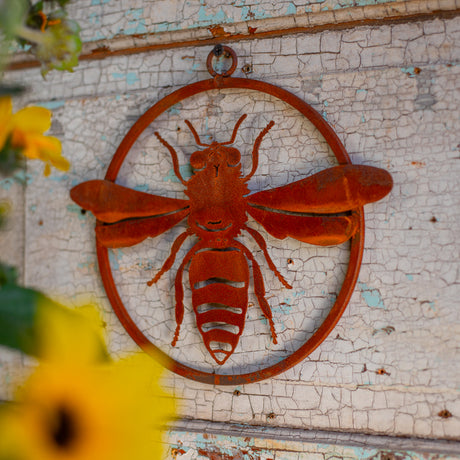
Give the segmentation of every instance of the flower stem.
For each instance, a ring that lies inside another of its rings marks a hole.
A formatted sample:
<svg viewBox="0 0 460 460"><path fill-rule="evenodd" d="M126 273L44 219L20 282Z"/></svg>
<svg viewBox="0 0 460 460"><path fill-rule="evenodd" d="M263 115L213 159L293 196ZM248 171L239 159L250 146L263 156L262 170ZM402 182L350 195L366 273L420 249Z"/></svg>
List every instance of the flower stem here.
<svg viewBox="0 0 460 460"><path fill-rule="evenodd" d="M45 40L44 39L44 34L40 31L32 29L23 25L21 25L15 29L15 33L18 37L33 43L38 44L43 44Z"/></svg>

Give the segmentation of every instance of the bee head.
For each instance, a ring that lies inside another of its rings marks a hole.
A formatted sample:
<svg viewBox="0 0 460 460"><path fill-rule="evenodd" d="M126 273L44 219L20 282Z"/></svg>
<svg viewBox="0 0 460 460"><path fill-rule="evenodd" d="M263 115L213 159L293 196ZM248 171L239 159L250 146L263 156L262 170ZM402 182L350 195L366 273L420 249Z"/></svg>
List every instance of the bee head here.
<svg viewBox="0 0 460 460"><path fill-rule="evenodd" d="M239 150L233 147L228 147L218 143L213 143L207 149L200 151L195 151L191 156L190 163L193 168L197 170L201 170L208 166L213 166L218 167L222 165L233 167L239 164L241 157Z"/></svg>
<svg viewBox="0 0 460 460"><path fill-rule="evenodd" d="M238 129L242 122L248 116L244 114L238 120L234 128L230 141L221 143L215 141L210 144L206 144L202 143L196 131L190 122L186 119L185 122L191 131L198 146L207 147L203 150L194 152L190 159L191 166L195 169L200 170L209 165L217 167L221 165L234 166L238 165L241 159L241 155L237 148L227 147L227 145L232 144L235 140Z"/></svg>

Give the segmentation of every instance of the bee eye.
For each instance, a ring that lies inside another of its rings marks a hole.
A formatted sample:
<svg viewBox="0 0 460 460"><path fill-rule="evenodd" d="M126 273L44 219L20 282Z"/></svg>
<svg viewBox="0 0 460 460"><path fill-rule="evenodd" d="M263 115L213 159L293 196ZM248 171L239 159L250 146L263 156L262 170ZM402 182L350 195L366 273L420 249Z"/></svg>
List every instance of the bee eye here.
<svg viewBox="0 0 460 460"><path fill-rule="evenodd" d="M241 156L241 155L238 149L230 147L227 147L226 150L227 158L227 162L229 166L235 166L240 162Z"/></svg>
<svg viewBox="0 0 460 460"><path fill-rule="evenodd" d="M203 151L196 151L191 155L190 162L191 166L195 169L202 169L206 166L206 162L207 156Z"/></svg>

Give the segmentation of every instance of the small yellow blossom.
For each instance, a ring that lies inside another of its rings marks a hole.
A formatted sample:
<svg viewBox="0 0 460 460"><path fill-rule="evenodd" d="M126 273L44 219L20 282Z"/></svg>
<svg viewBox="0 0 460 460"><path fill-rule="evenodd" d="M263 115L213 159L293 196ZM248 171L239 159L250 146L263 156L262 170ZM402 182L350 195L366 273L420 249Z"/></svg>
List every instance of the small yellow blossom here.
<svg viewBox="0 0 460 460"><path fill-rule="evenodd" d="M161 389L159 381L162 373L161 367L145 354L139 354L114 362L100 360L98 339L94 337L95 328L85 329L85 318L75 327L75 321L69 321L70 316L63 315L42 323L49 325L49 337L43 351L53 343L62 349L50 351L50 360L43 360L24 384L19 388L15 402L0 411L0 459L40 460L124 460L132 458L136 460L161 459L163 450L161 440L163 425L171 420L174 409L172 399ZM50 315L44 310L43 320Z"/></svg>
<svg viewBox="0 0 460 460"><path fill-rule="evenodd" d="M45 162L45 167L44 174L49 176L52 166L63 171L67 171L70 165L67 159L62 156L62 147L60 142L56 137L46 136L43 133L49 129L51 125L51 112L46 108L34 106L24 108L13 114L12 109L12 102L10 97L2 97L0 100L0 150L8 146L14 149L20 149L25 157L32 159L39 159Z"/></svg>

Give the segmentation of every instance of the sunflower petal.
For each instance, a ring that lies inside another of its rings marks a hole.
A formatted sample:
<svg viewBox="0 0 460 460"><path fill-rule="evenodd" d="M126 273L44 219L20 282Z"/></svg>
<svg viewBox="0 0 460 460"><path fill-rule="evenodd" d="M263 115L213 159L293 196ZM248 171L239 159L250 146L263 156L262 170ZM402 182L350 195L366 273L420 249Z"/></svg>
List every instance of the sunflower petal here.
<svg viewBox="0 0 460 460"><path fill-rule="evenodd" d="M11 127L12 108L12 104L11 97L2 97L0 100L0 150L3 148L10 133Z"/></svg>
<svg viewBox="0 0 460 460"><path fill-rule="evenodd" d="M27 107L20 110L15 114L13 116L12 120L14 128L35 133L43 133L51 127L51 111L42 107L33 106L31 107Z"/></svg>
<svg viewBox="0 0 460 460"><path fill-rule="evenodd" d="M56 362L66 362L68 356L72 356L73 364L90 364L100 361L106 353L104 345L103 333L101 329L102 320L95 322L88 314L82 315L75 311L70 310L66 308L57 308L51 303L45 301L40 304L37 311L37 320L38 329L43 332L40 335L40 355L44 357L47 361ZM97 314L93 312L93 317Z"/></svg>
<svg viewBox="0 0 460 460"><path fill-rule="evenodd" d="M9 97L1 97L0 100L0 122L3 122L8 119L12 116L12 101L11 97L7 96Z"/></svg>

